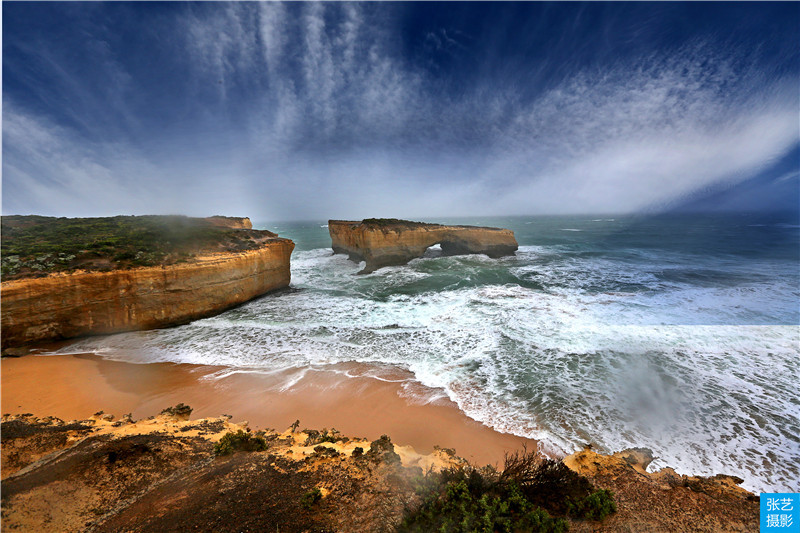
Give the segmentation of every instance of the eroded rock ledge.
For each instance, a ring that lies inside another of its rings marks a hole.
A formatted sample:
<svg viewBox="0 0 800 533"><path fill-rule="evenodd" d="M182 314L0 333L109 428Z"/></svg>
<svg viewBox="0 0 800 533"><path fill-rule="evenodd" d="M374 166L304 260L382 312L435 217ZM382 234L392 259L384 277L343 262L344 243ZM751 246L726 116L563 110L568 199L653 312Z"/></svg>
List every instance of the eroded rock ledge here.
<svg viewBox="0 0 800 533"><path fill-rule="evenodd" d="M444 255L484 254L494 258L511 255L519 248L512 230L498 228L467 226L454 226L413 222L394 219L366 219L360 222L352 221L330 220L328 224L334 253L346 253L351 260L367 262L361 273L369 273L385 266L402 265L415 258L421 257L430 246L440 244Z"/></svg>

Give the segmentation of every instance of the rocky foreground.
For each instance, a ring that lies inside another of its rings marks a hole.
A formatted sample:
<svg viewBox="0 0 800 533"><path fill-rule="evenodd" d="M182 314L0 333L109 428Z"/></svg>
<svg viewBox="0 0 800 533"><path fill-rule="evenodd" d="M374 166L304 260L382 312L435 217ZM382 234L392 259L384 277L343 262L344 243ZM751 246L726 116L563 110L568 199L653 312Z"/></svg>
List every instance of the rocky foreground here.
<svg viewBox="0 0 800 533"><path fill-rule="evenodd" d="M471 468L451 450L438 450L429 455L419 455L412 448L394 445L387 436L375 441L347 438L334 431L299 430L299 422L285 431L249 432L247 423L233 424L229 417L189 420L190 408L180 404L156 417L135 421L126 415L119 420L101 412L87 420L66 422L52 418L36 418L30 415L2 416L2 527L10 531L393 531L425 531L407 517L431 502L431 492L421 491L435 471L452 472L450 479L468 479L472 485L515 475L531 465L524 461L507 462L505 470ZM564 516L541 531L546 531L634 531L756 531L758 527L758 498L735 485L738 480L727 476L704 478L681 476L668 469L652 475L643 470L651 458L646 450L629 450L607 457L586 449L563 460L578 481L611 491L617 511L603 518ZM558 512L558 495L542 493L542 505ZM550 462L553 472L564 466Z"/></svg>

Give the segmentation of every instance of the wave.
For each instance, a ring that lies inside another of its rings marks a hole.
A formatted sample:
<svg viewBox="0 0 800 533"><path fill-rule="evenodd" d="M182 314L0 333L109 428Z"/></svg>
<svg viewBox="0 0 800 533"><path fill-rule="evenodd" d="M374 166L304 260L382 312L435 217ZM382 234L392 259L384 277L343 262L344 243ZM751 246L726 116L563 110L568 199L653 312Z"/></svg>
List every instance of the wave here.
<svg viewBox="0 0 800 533"><path fill-rule="evenodd" d="M685 473L739 475L751 490L797 490L800 460L800 403L795 387L800 378L796 364L800 326L769 324L783 317L774 309L796 304L797 290L780 275L761 277L742 266L697 265L698 276L677 273L685 258L633 249L605 258L562 246L522 246L515 257L497 261L481 256L420 258L402 267L385 268L367 276L355 275L360 266L324 248L297 252L292 264L294 290L271 294L220 315L175 328L84 339L65 347L62 352L91 352L131 362L179 362L222 366L225 372L287 371L286 388L307 369L339 371L343 363L367 365L354 375L401 381L409 402L431 402L446 396L470 417L500 431L541 440L554 453L568 453L588 441L606 452L633 446L649 446L659 458L654 467L670 465Z"/></svg>

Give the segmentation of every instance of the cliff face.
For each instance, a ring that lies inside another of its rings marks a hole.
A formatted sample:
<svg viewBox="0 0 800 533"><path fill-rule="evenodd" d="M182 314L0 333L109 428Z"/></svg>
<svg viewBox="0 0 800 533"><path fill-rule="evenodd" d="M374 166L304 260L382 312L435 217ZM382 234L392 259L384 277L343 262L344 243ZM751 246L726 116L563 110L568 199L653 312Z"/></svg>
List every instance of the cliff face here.
<svg viewBox="0 0 800 533"><path fill-rule="evenodd" d="M252 225L251 220L247 217L212 216L204 219L213 226L237 229L252 229Z"/></svg>
<svg viewBox="0 0 800 533"><path fill-rule="evenodd" d="M290 281L290 256L295 244L289 239L273 238L264 241L259 248L236 253L232 252L200 257L191 263L104 272L78 272L50 275L46 277L6 281L1 284L2 312L2 348L42 341L169 326L212 315L270 291L287 286Z"/></svg>
<svg viewBox="0 0 800 533"><path fill-rule="evenodd" d="M350 259L358 261L365 261L366 265L362 273L368 273L384 266L405 264L412 259L422 256L428 247L440 243L444 255L483 254L496 258L512 254L519 248L513 232L507 229L465 226L452 226L394 221L359 222L330 220L328 225L334 253L347 253Z"/></svg>

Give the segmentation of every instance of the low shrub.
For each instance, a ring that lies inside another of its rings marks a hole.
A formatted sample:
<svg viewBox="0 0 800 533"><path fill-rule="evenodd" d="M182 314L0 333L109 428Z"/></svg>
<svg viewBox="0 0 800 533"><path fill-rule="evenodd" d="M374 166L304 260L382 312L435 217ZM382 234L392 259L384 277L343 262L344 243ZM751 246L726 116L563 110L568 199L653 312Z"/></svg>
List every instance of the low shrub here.
<svg viewBox="0 0 800 533"><path fill-rule="evenodd" d="M319 443L320 433L319 431L311 429L304 429L303 432L307 435L306 440L304 444L306 446L311 446Z"/></svg>
<svg viewBox="0 0 800 533"><path fill-rule="evenodd" d="M263 451L267 449L268 444L265 438L259 434L254 435L239 429L237 432L229 432L222 437L219 442L214 445L214 451L215 455L225 455L230 454L236 451Z"/></svg>
<svg viewBox="0 0 800 533"><path fill-rule="evenodd" d="M467 477L458 481L449 481L441 492L432 493L417 510L406 515L399 528L400 532L425 532L429 531L452 532L479 532L484 533L527 531L525 532L561 533L567 531L568 526L566 520L551 517L546 511L531 504L514 483L507 486L497 485L483 493L480 489L471 489ZM491 482L477 484L485 486L491 485Z"/></svg>
<svg viewBox="0 0 800 533"><path fill-rule="evenodd" d="M321 490L317 487L314 488L305 493L301 498L301 505L307 509L311 509L314 504L321 500L322 496Z"/></svg>
<svg viewBox="0 0 800 533"><path fill-rule="evenodd" d="M324 427L319 437L319 442L323 443L325 442L334 443L345 440L340 436L340 432L334 428L331 429L330 432Z"/></svg>
<svg viewBox="0 0 800 533"><path fill-rule="evenodd" d="M592 493L588 496L580 500L567 502L568 511L571 516L591 520L602 520L609 515L616 512L617 508L613 499L613 495L609 490L601 489Z"/></svg>
<svg viewBox="0 0 800 533"><path fill-rule="evenodd" d="M324 458L330 458L337 457L341 455L338 451L333 448L327 446L319 445L314 448L313 456Z"/></svg>
<svg viewBox="0 0 800 533"><path fill-rule="evenodd" d="M560 462L541 458L535 454L524 451L506 457L503 471L498 471L491 467L477 468L470 465L454 467L437 472L431 471L415 480L417 494L422 498L422 505L408 510L399 530L404 532L419 531L464 532L468 531L489 532L562 532L568 530L567 515L580 519L601 520L617 510L612 493L606 490L596 490L588 479L572 471Z"/></svg>
<svg viewBox="0 0 800 533"><path fill-rule="evenodd" d="M394 446L389 436L383 435L378 439L372 442L370 448L365 455L374 462L380 462L382 461L391 464L395 464L399 465L401 462L401 458L394 450Z"/></svg>

